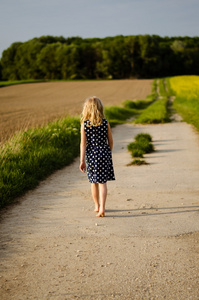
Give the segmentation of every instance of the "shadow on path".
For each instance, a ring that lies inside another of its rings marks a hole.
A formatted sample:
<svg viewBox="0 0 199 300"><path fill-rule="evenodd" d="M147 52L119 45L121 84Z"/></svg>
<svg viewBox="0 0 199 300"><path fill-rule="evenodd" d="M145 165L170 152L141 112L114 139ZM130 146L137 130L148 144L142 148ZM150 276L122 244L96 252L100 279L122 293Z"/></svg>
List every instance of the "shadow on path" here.
<svg viewBox="0 0 199 300"><path fill-rule="evenodd" d="M156 207L150 208L142 208L134 209L116 210L106 210L107 213L118 213L120 212L122 214L115 214L107 216L108 217L118 217L122 218L127 217L137 217L163 215L167 215L184 213L195 212L199 212L199 206L182 206L184 207L180 207L154 208ZM164 212L160 212L160 210L170 210L172 211ZM130 214L134 212L138 212L141 214ZM158 211L155 214L154 210ZM124 213L128 212L127 213L127 214Z"/></svg>

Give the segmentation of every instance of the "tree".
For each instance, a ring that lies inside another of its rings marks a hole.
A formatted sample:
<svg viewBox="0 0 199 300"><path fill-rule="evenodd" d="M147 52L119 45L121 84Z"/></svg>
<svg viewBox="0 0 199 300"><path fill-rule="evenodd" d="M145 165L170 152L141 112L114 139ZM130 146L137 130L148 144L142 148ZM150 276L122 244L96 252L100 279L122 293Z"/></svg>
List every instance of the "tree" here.
<svg viewBox="0 0 199 300"><path fill-rule="evenodd" d="M0 80L41 79L84 79L107 78L114 78L118 79L125 78L150 78L186 74L199 74L199 37L162 37L155 35L148 35L126 36L120 35L114 37L83 39L79 36L66 38L62 37L44 36L27 41L23 43L13 43L8 49L4 51L0 62L1 68Z"/></svg>
<svg viewBox="0 0 199 300"><path fill-rule="evenodd" d="M72 44L70 45L63 45L57 49L57 58L58 64L60 68L61 72L61 78L64 79L76 79L81 78L80 70L79 66L80 54L79 46L77 45Z"/></svg>
<svg viewBox="0 0 199 300"><path fill-rule="evenodd" d="M48 44L44 47L42 49L38 55L37 58L36 64L38 65L42 75L44 79L60 79L62 78L61 75L60 65L58 63L57 56L57 52L58 52L61 45L60 43L55 43L51 44Z"/></svg>
<svg viewBox="0 0 199 300"><path fill-rule="evenodd" d="M13 43L8 49L4 50L2 56L1 60L2 70L2 79L5 80L18 80L20 79L17 68L16 67L15 61L15 57L18 47L23 44L20 42L15 42L17 43Z"/></svg>
<svg viewBox="0 0 199 300"><path fill-rule="evenodd" d="M40 71L39 66L37 63L37 57L44 46L45 45L35 40L32 40L31 43L29 42L24 43L19 46L16 53L15 58L15 64L19 78L20 79L38 79L42 77L42 73Z"/></svg>

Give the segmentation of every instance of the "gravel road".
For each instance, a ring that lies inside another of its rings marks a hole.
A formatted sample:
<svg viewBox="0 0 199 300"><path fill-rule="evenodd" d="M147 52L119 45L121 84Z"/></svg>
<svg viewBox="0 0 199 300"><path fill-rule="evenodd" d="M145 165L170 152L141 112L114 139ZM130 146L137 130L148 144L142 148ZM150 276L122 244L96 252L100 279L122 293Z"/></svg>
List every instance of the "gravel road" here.
<svg viewBox="0 0 199 300"><path fill-rule="evenodd" d="M199 136L190 125L183 122L173 122L168 124L154 125L147 126L128 124L118 126L112 130L114 141L113 160L115 169L116 181L108 183L108 195L105 218L96 218L90 192L90 188L86 175L79 172L79 158L73 164L57 172L41 183L39 187L29 192L15 205L4 210L1 217L0 228L1 250L0 248L1 263L0 280L2 300L45 299L167 299L199 299ZM149 165L139 166L126 166L132 160L126 146L139 132L146 132L152 135L156 152L144 156Z"/></svg>

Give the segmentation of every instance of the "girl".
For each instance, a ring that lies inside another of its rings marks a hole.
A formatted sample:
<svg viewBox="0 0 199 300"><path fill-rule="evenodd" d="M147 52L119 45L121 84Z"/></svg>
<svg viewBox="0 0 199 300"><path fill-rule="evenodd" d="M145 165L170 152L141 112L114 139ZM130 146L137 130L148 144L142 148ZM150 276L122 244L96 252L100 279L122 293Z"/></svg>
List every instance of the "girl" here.
<svg viewBox="0 0 199 300"><path fill-rule="evenodd" d="M80 157L80 169L84 174L87 170L88 179L91 184L91 189L92 195L95 205L95 212L98 212L97 217L105 217L105 205L107 194L107 186L106 182L109 180L115 180L114 171L112 161L112 155L113 141L110 126L108 122L104 117L104 112L103 105L100 99L94 96L87 99L84 105L82 114L81 123L81 134ZM84 160L86 155L86 161Z"/></svg>

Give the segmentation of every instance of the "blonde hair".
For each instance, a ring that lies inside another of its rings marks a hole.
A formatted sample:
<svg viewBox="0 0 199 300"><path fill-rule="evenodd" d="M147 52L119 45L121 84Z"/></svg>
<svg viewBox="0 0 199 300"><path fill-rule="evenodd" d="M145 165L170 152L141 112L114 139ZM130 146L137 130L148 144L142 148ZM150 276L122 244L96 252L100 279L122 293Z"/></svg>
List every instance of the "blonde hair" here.
<svg viewBox="0 0 199 300"><path fill-rule="evenodd" d="M95 96L89 98L87 98L84 104L82 114L81 122L83 122L87 120L89 120L89 122L87 122L87 127L96 126L98 126L102 124L102 120L104 117L104 108L102 103L100 99Z"/></svg>

